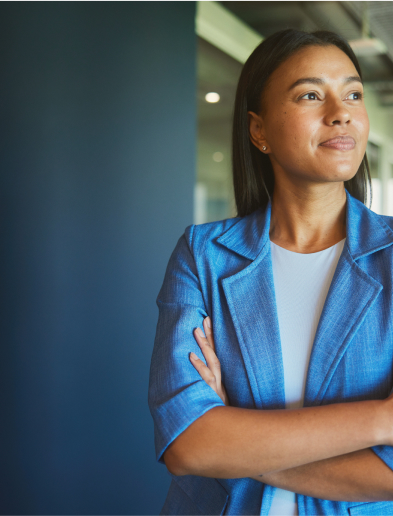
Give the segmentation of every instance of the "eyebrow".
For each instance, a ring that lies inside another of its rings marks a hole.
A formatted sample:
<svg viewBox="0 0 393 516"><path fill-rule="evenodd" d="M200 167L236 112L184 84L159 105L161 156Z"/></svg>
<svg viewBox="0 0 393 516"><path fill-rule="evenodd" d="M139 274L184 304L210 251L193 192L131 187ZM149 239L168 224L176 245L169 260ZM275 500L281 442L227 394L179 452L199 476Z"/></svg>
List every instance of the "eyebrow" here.
<svg viewBox="0 0 393 516"><path fill-rule="evenodd" d="M319 85L327 84L325 80L317 77L305 77L307 78L303 78L299 79L290 86L289 90L293 89L294 88L299 85L309 83ZM359 83L364 84L359 76L352 76L345 78L344 83L345 84L347 84L353 82L361 82Z"/></svg>

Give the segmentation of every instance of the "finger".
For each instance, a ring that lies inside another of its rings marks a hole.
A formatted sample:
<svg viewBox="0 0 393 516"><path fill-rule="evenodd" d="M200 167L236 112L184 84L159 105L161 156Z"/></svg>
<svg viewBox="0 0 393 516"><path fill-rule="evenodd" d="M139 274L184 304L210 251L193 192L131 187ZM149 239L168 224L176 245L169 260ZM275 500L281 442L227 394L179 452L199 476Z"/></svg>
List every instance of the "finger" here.
<svg viewBox="0 0 393 516"><path fill-rule="evenodd" d="M209 344L212 348L215 353L215 347L213 334L212 330L211 321L210 317L206 317L203 322L203 326L206 337Z"/></svg>
<svg viewBox="0 0 393 516"><path fill-rule="evenodd" d="M190 360L192 364L198 372L203 380L210 386L213 388L217 387L216 386L216 380L215 376L211 370L204 364L202 360L199 359L195 353L191 352L190 355Z"/></svg>
<svg viewBox="0 0 393 516"><path fill-rule="evenodd" d="M194 335L199 346L206 360L207 365L212 372L221 380L221 374L220 363L215 353L212 348L208 343L207 339L200 328L198 328L194 331Z"/></svg>
<svg viewBox="0 0 393 516"><path fill-rule="evenodd" d="M209 316L204 319L203 324L204 329L207 340L214 353L214 360L216 369L214 371L218 384L219 386L221 382L221 366L218 358L216 354L214 339L212 328L211 320Z"/></svg>

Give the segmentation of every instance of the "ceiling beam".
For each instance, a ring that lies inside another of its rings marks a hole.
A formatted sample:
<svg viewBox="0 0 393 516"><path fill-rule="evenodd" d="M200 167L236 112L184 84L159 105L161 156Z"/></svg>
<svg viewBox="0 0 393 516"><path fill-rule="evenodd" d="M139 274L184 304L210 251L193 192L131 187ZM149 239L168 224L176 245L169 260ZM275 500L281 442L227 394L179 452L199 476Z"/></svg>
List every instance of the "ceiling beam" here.
<svg viewBox="0 0 393 516"><path fill-rule="evenodd" d="M196 28L196 34L243 64L258 44L263 41L263 37L258 33L217 2L213 1L197 1Z"/></svg>

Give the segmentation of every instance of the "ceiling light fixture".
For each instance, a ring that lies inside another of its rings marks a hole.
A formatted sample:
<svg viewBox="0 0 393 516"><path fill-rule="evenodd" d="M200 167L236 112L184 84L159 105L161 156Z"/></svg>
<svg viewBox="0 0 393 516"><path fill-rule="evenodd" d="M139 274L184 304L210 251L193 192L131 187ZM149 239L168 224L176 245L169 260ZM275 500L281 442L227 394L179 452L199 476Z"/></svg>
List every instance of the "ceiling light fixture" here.
<svg viewBox="0 0 393 516"><path fill-rule="evenodd" d="M361 38L356 40L348 41L353 50L356 56L361 57L370 57L388 53L387 52L387 48L385 44L379 39L370 37L370 20L369 5L367 1L364 1L362 5L362 23Z"/></svg>
<svg viewBox="0 0 393 516"><path fill-rule="evenodd" d="M206 94L205 97L206 102L211 103L216 103L220 101L220 96L218 93L214 92L210 92Z"/></svg>
<svg viewBox="0 0 393 516"><path fill-rule="evenodd" d="M350 45L357 57L367 57L374 56L387 53L387 48L385 44L381 40L377 38L363 38L355 40L349 41Z"/></svg>

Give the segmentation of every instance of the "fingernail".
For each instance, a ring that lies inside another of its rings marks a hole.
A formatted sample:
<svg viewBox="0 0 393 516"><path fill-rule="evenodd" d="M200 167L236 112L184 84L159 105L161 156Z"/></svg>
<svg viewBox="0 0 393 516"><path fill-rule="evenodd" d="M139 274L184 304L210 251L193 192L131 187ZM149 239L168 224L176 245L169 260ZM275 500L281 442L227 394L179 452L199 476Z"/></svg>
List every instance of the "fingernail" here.
<svg viewBox="0 0 393 516"><path fill-rule="evenodd" d="M192 358L194 360L198 359L197 355L193 352L190 353L190 358Z"/></svg>
<svg viewBox="0 0 393 516"><path fill-rule="evenodd" d="M196 330L198 334L201 338L205 338L205 336L203 332L200 328L196 328L198 329Z"/></svg>
<svg viewBox="0 0 393 516"><path fill-rule="evenodd" d="M206 323L209 329L210 328L211 330L211 321L210 317L207 317L206 319Z"/></svg>

